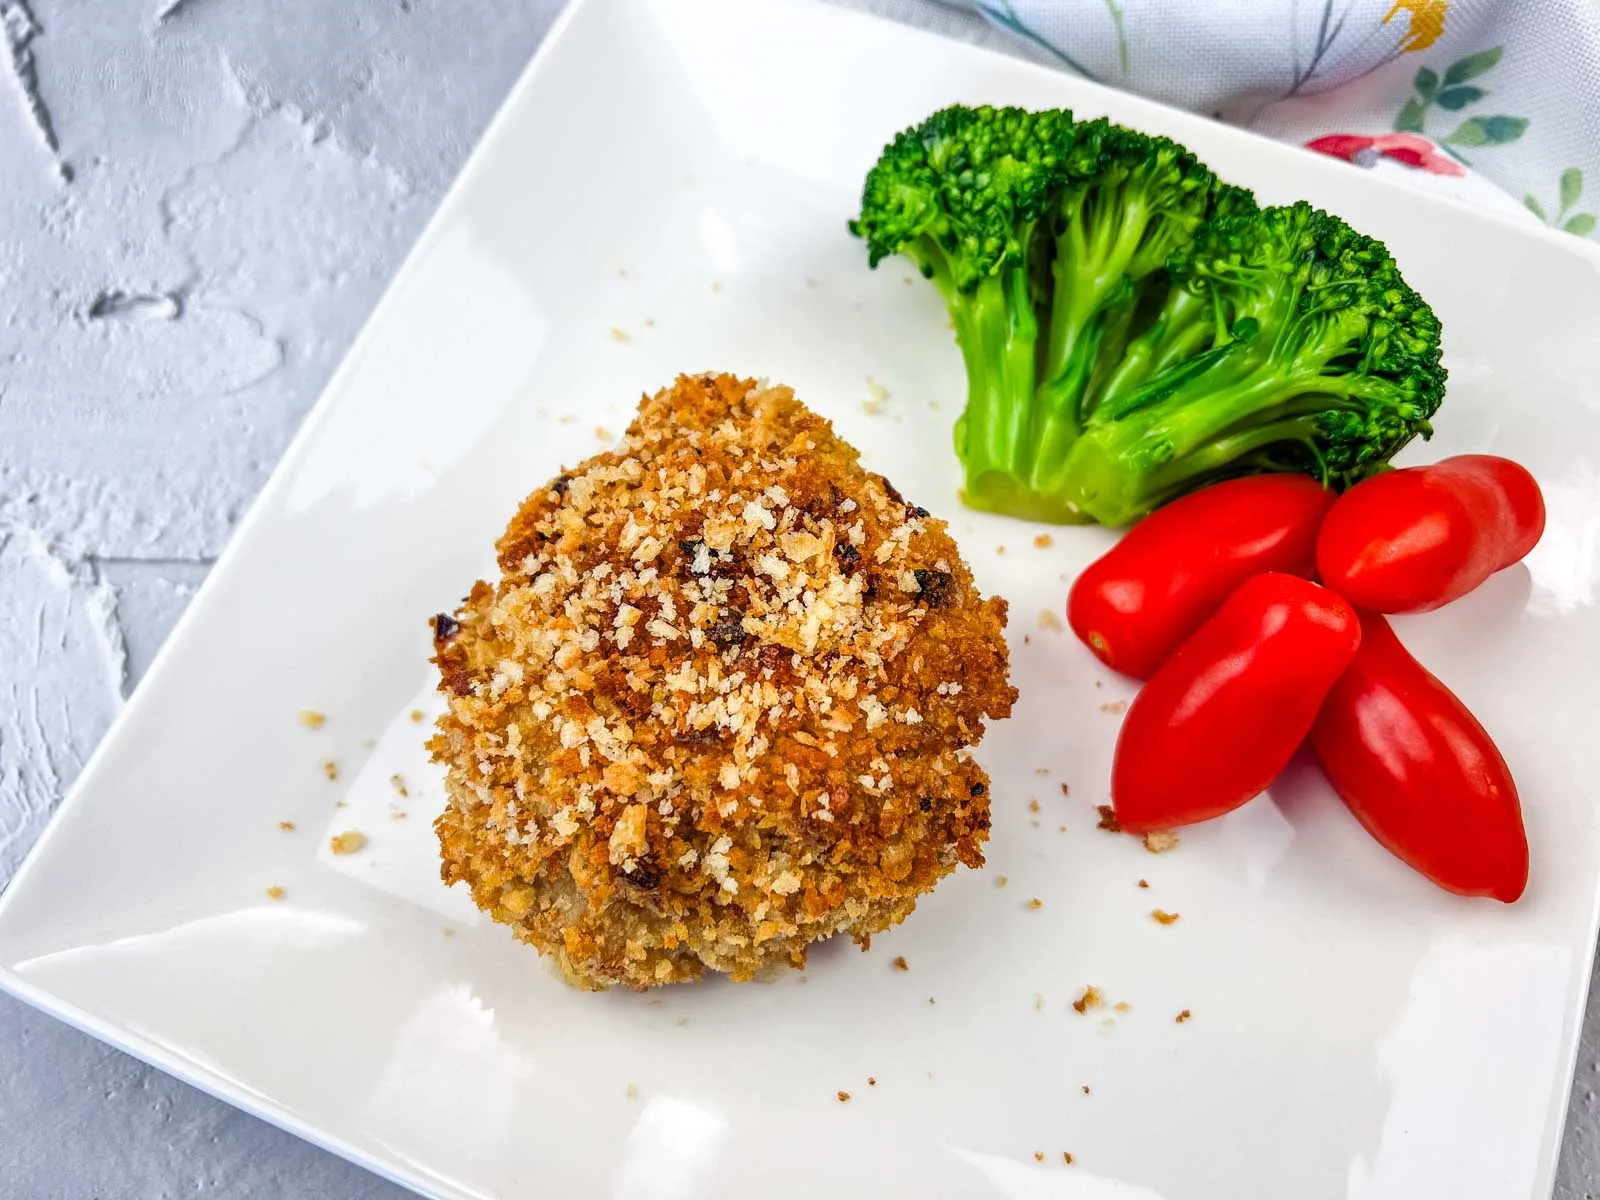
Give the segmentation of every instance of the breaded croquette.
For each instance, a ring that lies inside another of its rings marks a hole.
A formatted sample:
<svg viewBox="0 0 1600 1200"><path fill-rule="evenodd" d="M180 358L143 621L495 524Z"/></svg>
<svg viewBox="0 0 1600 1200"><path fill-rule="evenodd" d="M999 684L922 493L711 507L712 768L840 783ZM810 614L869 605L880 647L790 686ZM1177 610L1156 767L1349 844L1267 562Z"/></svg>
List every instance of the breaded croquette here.
<svg viewBox="0 0 1600 1200"><path fill-rule="evenodd" d="M809 943L845 930L861 943L910 914L917 898L958 865L981 866L990 823L987 775L969 756L987 720L1008 716L1016 694L1008 682L1004 600L981 598L942 521L907 501L784 387L707 374L645 398L619 449L594 456L528 497L498 544L499 584L477 583L459 611L434 618L436 661L449 707L429 748L448 769L449 806L437 821L446 883L467 882L477 904L553 960L580 988L645 987L696 979L708 968L744 981L769 964L803 965Z"/></svg>

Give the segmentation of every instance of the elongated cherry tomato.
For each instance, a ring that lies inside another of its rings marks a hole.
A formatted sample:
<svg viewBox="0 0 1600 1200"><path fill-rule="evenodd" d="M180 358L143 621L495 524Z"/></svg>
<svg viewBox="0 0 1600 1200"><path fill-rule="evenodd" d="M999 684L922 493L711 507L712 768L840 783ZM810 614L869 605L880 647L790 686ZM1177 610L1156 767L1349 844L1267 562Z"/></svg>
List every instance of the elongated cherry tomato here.
<svg viewBox="0 0 1600 1200"><path fill-rule="evenodd" d="M1335 497L1319 483L1305 476L1280 474L1248 477L1216 484L1170 503L1139 522L1110 551L1090 565L1076 580L1068 596L1067 617L1074 632L1108 667L1145 680L1218 608L1232 591L1255 574L1272 571L1311 576L1318 526Z"/></svg>
<svg viewBox="0 0 1600 1200"><path fill-rule="evenodd" d="M1482 726L1454 694L1409 654L1381 615L1362 613L1362 644L1351 667L1331 689L1311 733L1311 744L1327 778L1361 824L1386 848L1439 886L1462 895L1492 897L1508 903L1522 895L1528 878L1529 850L1517 792L1506 762Z"/></svg>
<svg viewBox="0 0 1600 1200"><path fill-rule="evenodd" d="M1468 593L1491 575L1523 558L1538 541L1544 529L1545 511L1540 489L1528 471L1510 460L1488 455L1465 455L1445 459L1434 465L1395 470L1364 481L1342 496L1328 512L1317 541L1316 558L1320 579L1359 607L1385 613L1429 611Z"/></svg>
<svg viewBox="0 0 1600 1200"><path fill-rule="evenodd" d="M1243 583L1144 685L1126 715L1115 751L1112 775L1113 808L1122 827L1137 832L1169 828L1219 816L1247 802L1270 785L1307 735L1327 692L1355 655L1360 637L1359 620L1351 606L1334 592L1296 576L1268 572Z"/></svg>

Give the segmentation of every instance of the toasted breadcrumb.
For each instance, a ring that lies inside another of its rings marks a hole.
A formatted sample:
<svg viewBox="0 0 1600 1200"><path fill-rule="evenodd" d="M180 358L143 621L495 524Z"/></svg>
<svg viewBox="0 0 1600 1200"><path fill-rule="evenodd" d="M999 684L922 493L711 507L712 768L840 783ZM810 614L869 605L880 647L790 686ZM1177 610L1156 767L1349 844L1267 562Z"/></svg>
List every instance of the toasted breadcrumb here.
<svg viewBox="0 0 1600 1200"><path fill-rule="evenodd" d="M331 781L336 780L339 776L339 770L336 761L332 759L324 759L321 764L321 769L326 778Z"/></svg>
<svg viewBox="0 0 1600 1200"><path fill-rule="evenodd" d="M1110 805L1097 805L1096 809L1099 818L1097 824L1098 829L1113 833L1121 833L1121 826L1116 817L1114 808Z"/></svg>
<svg viewBox="0 0 1600 1200"><path fill-rule="evenodd" d="M412 709L409 714L410 720L414 722L419 723L423 721L425 717L423 710L419 709Z"/></svg>
<svg viewBox="0 0 1600 1200"><path fill-rule="evenodd" d="M837 1098L840 1103L845 1103L850 1101L852 1095L848 1092L840 1089L836 1094Z"/></svg>
<svg viewBox="0 0 1600 1200"><path fill-rule="evenodd" d="M1103 713L1119 715L1127 710L1128 706L1128 701L1124 699L1120 699L1099 704L1099 710Z"/></svg>
<svg viewBox="0 0 1600 1200"><path fill-rule="evenodd" d="M280 886L274 885L266 888L265 892L269 899L276 901L282 900L285 896L285 889Z"/></svg>
<svg viewBox="0 0 1600 1200"><path fill-rule="evenodd" d="M1046 1154L1041 1150L1034 1152L1034 1157L1036 1161L1041 1162L1045 1161Z"/></svg>
<svg viewBox="0 0 1600 1200"><path fill-rule="evenodd" d="M1033 539L1034 546L1039 549L1045 549L1049 548L1054 544L1052 536L1047 533L1041 533Z"/></svg>
<svg viewBox="0 0 1600 1200"><path fill-rule="evenodd" d="M1148 889L1150 886L1148 880L1142 878L1137 881L1137 886L1142 889Z"/></svg>
<svg viewBox="0 0 1600 1200"><path fill-rule="evenodd" d="M893 960L893 965L897 970L904 971L908 971L909 969L907 961L904 956L896 956Z"/></svg>
<svg viewBox="0 0 1600 1200"><path fill-rule="evenodd" d="M1037 813L1041 811L1041 807L1036 798L1030 798L1028 802L1028 810L1033 813Z"/></svg>
<svg viewBox="0 0 1600 1200"><path fill-rule="evenodd" d="M293 821L286 820L278 821L278 828L283 831L293 831L297 828Z"/></svg>
<svg viewBox="0 0 1600 1200"><path fill-rule="evenodd" d="M869 1076L867 1079L867 1083L869 1087L876 1086L877 1081L876 1081L875 1077Z"/></svg>
<svg viewBox="0 0 1600 1200"><path fill-rule="evenodd" d="M1070 788L1068 784L1063 782L1059 785L1061 793L1064 797L1070 797Z"/></svg>
<svg viewBox="0 0 1600 1200"><path fill-rule="evenodd" d="M609 429L602 425L596 425L593 431L595 439L604 444L609 444L616 439Z"/></svg>
<svg viewBox="0 0 1600 1200"><path fill-rule="evenodd" d="M1064 1164L1068 1165L1072 1165L1074 1161L1073 1155L1069 1152L1063 1150L1062 1157Z"/></svg>
<svg viewBox="0 0 1600 1200"><path fill-rule="evenodd" d="M1155 854L1163 853L1175 848L1179 845L1179 836L1169 831L1156 831L1147 833L1143 837L1143 843L1146 850Z"/></svg>
<svg viewBox="0 0 1600 1200"><path fill-rule="evenodd" d="M1098 988L1092 985L1087 985L1078 999L1073 1002L1072 1006L1078 1013L1082 1014L1093 1008L1100 1008L1104 1003L1104 997Z"/></svg>
<svg viewBox="0 0 1600 1200"><path fill-rule="evenodd" d="M1043 906L1043 902L1041 898L1033 897L1026 902L1026 908L1030 910L1040 910Z"/></svg>
<svg viewBox="0 0 1600 1200"><path fill-rule="evenodd" d="M1040 628L1057 632L1064 631L1065 627L1061 617L1053 610L1046 609L1040 611L1036 622Z"/></svg>
<svg viewBox="0 0 1600 1200"><path fill-rule="evenodd" d="M998 875L995 880L995 887L1003 888L1007 886L1009 882L1009 877L1005 875Z"/></svg>
<svg viewBox="0 0 1600 1200"><path fill-rule="evenodd" d="M309 729L316 729L322 727L326 721L326 715L318 710L307 709L301 711L298 715L298 720L301 725Z"/></svg>
<svg viewBox="0 0 1600 1200"><path fill-rule="evenodd" d="M1176 1023L1181 1024L1186 1022L1191 1019L1191 1014L1190 1010L1186 1008L1179 1013L1175 1019Z"/></svg>
<svg viewBox="0 0 1600 1200"><path fill-rule="evenodd" d="M1133 1011L1133 1006L1128 1001L1119 1001L1113 1006L1115 1011L1125 1014Z"/></svg>
<svg viewBox="0 0 1600 1200"><path fill-rule="evenodd" d="M624 330L619 327L613 326L610 331L610 335L613 340L619 343L626 343L631 340L629 334Z"/></svg>
<svg viewBox="0 0 1600 1200"><path fill-rule="evenodd" d="M543 952L578 986L644 988L696 979L709 968L746 980L771 963L803 964L808 943L844 930L861 942L908 916L917 898L958 865L980 866L989 824L988 780L967 749L1011 706L1002 600L981 598L944 525L857 464L856 454L786 389L723 376L682 377L675 387L644 400L621 445L569 470L528 498L498 544L501 580L477 584L460 610L435 620L435 654L449 708L428 748L447 769L448 806L437 821L445 881L468 883L477 904Z"/></svg>
<svg viewBox="0 0 1600 1200"><path fill-rule="evenodd" d="M354 830L349 830L331 837L330 844L332 852L337 855L347 855L356 853L363 849L367 843L367 837L361 832Z"/></svg>
<svg viewBox="0 0 1600 1200"><path fill-rule="evenodd" d="M410 795L405 781L402 775L397 773L390 776L390 784L400 796L405 797Z"/></svg>
<svg viewBox="0 0 1600 1200"><path fill-rule="evenodd" d="M889 390L869 375L866 379L868 398L861 403L863 408L869 415L879 413L883 408L890 395Z"/></svg>
<svg viewBox="0 0 1600 1200"><path fill-rule="evenodd" d="M1159 908L1151 910L1151 917L1158 923L1165 926L1169 926L1177 922L1180 918L1181 914L1168 912Z"/></svg>
<svg viewBox="0 0 1600 1200"><path fill-rule="evenodd" d="M1090 1085L1084 1084L1081 1088L1082 1093L1087 1096L1092 1094Z"/></svg>

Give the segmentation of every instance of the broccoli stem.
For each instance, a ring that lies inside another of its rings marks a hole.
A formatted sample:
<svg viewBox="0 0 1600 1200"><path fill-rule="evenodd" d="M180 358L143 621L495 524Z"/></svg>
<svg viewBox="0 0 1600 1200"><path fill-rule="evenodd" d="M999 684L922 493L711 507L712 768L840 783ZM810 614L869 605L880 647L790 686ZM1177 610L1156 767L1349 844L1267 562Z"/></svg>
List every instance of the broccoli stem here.
<svg viewBox="0 0 1600 1200"><path fill-rule="evenodd" d="M968 396L966 408L955 427L955 446L964 468L965 502L972 508L1054 522L1082 521L1087 518L1062 506L1059 497L1031 486L1034 463L1041 461L1041 447L1070 445L1078 430L1069 413L1051 411L1035 403L1040 332L1025 264L1018 263L982 279L972 291L962 293L952 285L948 272L933 265L931 277L944 293L967 370ZM929 266L932 262L925 254L918 260Z"/></svg>
<svg viewBox="0 0 1600 1200"><path fill-rule="evenodd" d="M966 362L969 388L967 406L957 427L957 450L965 465L969 492L990 471L1012 472L1030 441L1038 324L1027 295L1026 271L1021 267L1009 267L982 280L972 292L948 296L958 344Z"/></svg>
<svg viewBox="0 0 1600 1200"><path fill-rule="evenodd" d="M1150 380L1205 349L1215 339L1216 327L1209 301L1184 288L1173 287L1152 325L1128 342L1119 360L1103 381L1092 386L1083 406L1083 414L1086 420L1104 410L1121 411Z"/></svg>
<svg viewBox="0 0 1600 1200"><path fill-rule="evenodd" d="M1152 212L1139 195L1102 196L1096 205L1088 205L1084 192L1075 190L1059 204L1051 270L1053 285L1050 309L1050 326L1041 376L1040 401L1045 409L1069 415L1075 425L1086 416L1081 405L1091 376L1104 351L1107 330L1118 323L1121 310L1136 301L1129 268L1143 241ZM1120 216L1114 223L1099 215L1108 208Z"/></svg>
<svg viewBox="0 0 1600 1200"><path fill-rule="evenodd" d="M1122 525L1182 493L1225 476L1283 467L1285 453L1298 456L1302 465L1319 463L1317 421L1332 408L1365 409L1361 385L1348 376L1318 374L1315 365L1296 360L1292 374L1276 356L1248 356L1236 353L1244 344L1234 343L1214 351L1210 369L1189 375L1156 401L1089 427L1053 474L1067 500L1105 525ZM1253 366L1240 360L1255 357Z"/></svg>

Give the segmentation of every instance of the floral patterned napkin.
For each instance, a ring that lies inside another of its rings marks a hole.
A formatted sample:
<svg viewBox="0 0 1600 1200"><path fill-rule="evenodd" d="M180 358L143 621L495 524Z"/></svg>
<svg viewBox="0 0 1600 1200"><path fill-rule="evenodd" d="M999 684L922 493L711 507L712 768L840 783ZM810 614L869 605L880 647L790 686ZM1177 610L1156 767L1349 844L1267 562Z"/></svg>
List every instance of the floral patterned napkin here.
<svg viewBox="0 0 1600 1200"><path fill-rule="evenodd" d="M969 0L988 20L1027 44L1042 59L1093 80L1211 115L1437 192L1520 215L1585 238L1595 234L1600 207L1600 106L1573 88L1573 81L1592 78L1600 61L1600 3L1582 0Z"/></svg>

